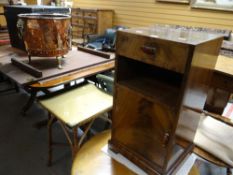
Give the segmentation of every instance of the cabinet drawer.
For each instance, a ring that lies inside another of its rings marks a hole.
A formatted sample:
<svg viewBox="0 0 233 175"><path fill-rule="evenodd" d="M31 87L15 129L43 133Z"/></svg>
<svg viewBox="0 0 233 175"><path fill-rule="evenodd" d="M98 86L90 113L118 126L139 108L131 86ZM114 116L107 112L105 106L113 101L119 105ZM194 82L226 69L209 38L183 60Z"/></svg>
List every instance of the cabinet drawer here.
<svg viewBox="0 0 233 175"><path fill-rule="evenodd" d="M186 44L178 43L149 37L123 32L118 32L117 49L117 54L123 56L131 58L137 60L163 68L177 72L182 73L184 73L187 59L188 59L188 54L190 47Z"/></svg>

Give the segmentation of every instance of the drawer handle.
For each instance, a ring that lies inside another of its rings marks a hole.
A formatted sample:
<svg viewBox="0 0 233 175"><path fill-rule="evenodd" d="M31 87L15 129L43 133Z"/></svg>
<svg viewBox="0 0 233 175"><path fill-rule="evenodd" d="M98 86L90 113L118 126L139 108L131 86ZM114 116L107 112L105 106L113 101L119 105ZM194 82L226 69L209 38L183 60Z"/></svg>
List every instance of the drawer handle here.
<svg viewBox="0 0 233 175"><path fill-rule="evenodd" d="M154 47L148 46L142 46L141 48L143 52L149 55L151 55L155 56L156 54L156 50L158 50Z"/></svg>
<svg viewBox="0 0 233 175"><path fill-rule="evenodd" d="M170 133L165 133L163 139L163 147L166 147L168 144L170 135L168 134Z"/></svg>

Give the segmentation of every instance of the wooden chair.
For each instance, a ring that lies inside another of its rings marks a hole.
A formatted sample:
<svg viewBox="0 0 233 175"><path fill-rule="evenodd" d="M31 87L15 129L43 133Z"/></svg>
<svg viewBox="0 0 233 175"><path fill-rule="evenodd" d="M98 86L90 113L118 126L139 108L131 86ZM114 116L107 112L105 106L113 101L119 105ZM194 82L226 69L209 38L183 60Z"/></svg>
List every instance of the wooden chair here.
<svg viewBox="0 0 233 175"><path fill-rule="evenodd" d="M231 169L233 168L233 124L231 120L225 117L211 113L207 112L205 112L200 116L200 120L197 131L195 135L194 143L195 145L193 152L204 159L218 166L227 168L226 169L226 174L228 175L232 175ZM187 125L186 124L186 128L181 129L181 131L177 134L183 138L188 138L186 133L193 132L191 128L187 129ZM178 139L178 144L183 145L184 145L188 143L182 139Z"/></svg>
<svg viewBox="0 0 233 175"><path fill-rule="evenodd" d="M73 157L80 147L84 139L92 125L95 119L102 114L111 110L112 108L112 96L104 92L92 84L86 84L76 88L68 91L54 97L38 101L45 109L49 111L48 133L49 147L48 165L51 165L52 161L52 145L56 143L54 143L52 137L52 124L57 120L61 127L66 137L71 148L72 153ZM77 134L78 129L80 126L84 126L83 134L79 140ZM73 139L69 134L69 128L71 128L73 133Z"/></svg>

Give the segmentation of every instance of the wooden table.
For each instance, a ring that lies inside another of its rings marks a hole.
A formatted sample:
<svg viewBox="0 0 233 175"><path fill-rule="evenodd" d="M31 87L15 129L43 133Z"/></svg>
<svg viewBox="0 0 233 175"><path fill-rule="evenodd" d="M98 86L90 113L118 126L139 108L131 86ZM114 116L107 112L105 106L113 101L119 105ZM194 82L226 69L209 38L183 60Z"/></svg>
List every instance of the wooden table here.
<svg viewBox="0 0 233 175"><path fill-rule="evenodd" d="M72 169L72 175L134 175L136 174L123 165L119 163L113 159L108 155L101 150L107 143L110 138L110 132L109 130L99 134L98 134L82 146L82 147L76 155L76 156L73 162ZM189 174L190 175L199 175L197 168L194 165Z"/></svg>
<svg viewBox="0 0 233 175"><path fill-rule="evenodd" d="M211 82L210 86L212 87L212 90L210 91L209 92L206 105L205 104L205 109L208 111L216 113L221 115L226 105L229 100L230 95L233 93L233 58L228 57L221 55L219 55L215 68Z"/></svg>
<svg viewBox="0 0 233 175"><path fill-rule="evenodd" d="M31 96L28 102L23 109L25 113L35 99L38 92L42 91L46 93L49 93L48 89L60 85L66 85L75 80L82 78L88 77L96 74L100 72L106 71L114 68L114 57L107 59L101 56L99 53L96 55L74 49L68 53L66 58L64 60L63 69L57 69L57 60L54 58L46 58L32 57L32 61L31 65L36 68L42 71L43 75L42 77L37 78L25 72L11 64L11 58L16 58L21 61L27 63L28 59L26 53L20 50L13 48L9 46L2 46L0 49L0 72L30 92Z"/></svg>

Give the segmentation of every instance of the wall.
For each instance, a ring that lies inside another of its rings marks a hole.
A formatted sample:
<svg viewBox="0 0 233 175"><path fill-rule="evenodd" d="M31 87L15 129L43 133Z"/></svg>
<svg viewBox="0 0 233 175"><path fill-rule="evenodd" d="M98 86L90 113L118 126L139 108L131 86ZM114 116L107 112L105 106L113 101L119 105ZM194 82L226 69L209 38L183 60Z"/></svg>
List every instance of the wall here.
<svg viewBox="0 0 233 175"><path fill-rule="evenodd" d="M189 5L180 4L174 3L163 3L155 2L155 0L74 0L74 7L86 7L109 8L115 10L115 25L123 25L131 27L138 26L146 26L151 25L157 23L176 24L190 26L210 27L214 28L225 29L229 29L233 30L233 12L214 11L208 10L195 9L191 9Z"/></svg>
<svg viewBox="0 0 233 175"><path fill-rule="evenodd" d="M37 4L37 0L25 0L23 1L29 5L33 5ZM42 0L43 2L43 4L47 4L51 1L49 0Z"/></svg>
<svg viewBox="0 0 233 175"><path fill-rule="evenodd" d="M0 25L2 26L6 26L7 25L6 22L5 17L1 15L0 16ZM31 5L32 4L36 4L37 1L35 0L24 0L27 4ZM3 7L2 3L1 5L0 3L0 13L3 13L4 12ZM42 2L47 3L49 2L49 0L45 0Z"/></svg>

